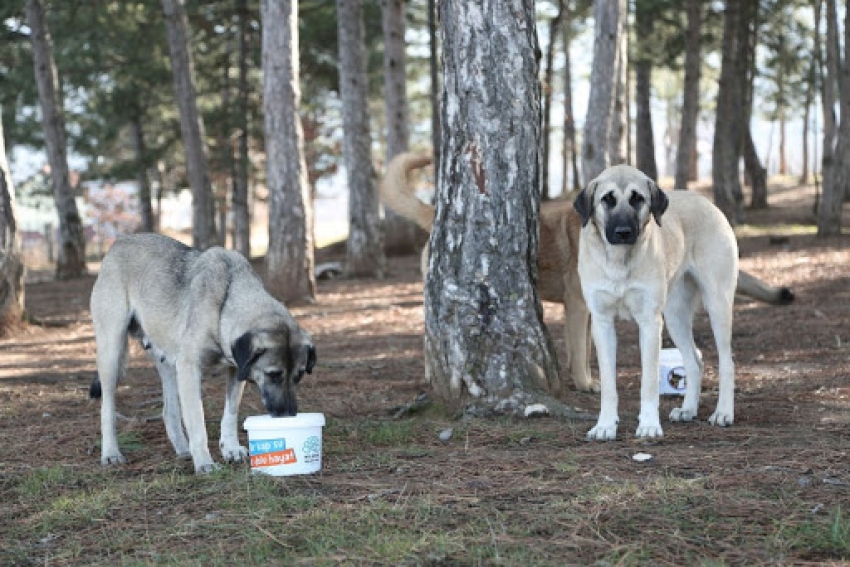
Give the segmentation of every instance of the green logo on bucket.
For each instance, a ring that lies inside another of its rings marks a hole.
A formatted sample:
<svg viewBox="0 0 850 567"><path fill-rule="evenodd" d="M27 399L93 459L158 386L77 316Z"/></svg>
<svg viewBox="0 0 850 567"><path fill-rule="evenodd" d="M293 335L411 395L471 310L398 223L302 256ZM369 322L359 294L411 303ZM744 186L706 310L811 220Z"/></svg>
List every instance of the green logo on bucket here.
<svg viewBox="0 0 850 567"><path fill-rule="evenodd" d="M302 450L305 455L309 455L318 454L321 452L321 442L318 436L312 436L307 438L303 445Z"/></svg>

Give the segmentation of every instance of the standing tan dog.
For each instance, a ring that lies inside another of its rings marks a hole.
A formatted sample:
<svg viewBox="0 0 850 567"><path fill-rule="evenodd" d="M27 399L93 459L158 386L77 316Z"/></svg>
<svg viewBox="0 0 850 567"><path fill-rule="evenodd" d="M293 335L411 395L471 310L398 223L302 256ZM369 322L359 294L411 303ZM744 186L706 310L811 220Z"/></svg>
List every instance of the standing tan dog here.
<svg viewBox="0 0 850 567"><path fill-rule="evenodd" d="M616 377L617 340L615 322L618 318L634 320L639 325L641 360L641 400L636 437L661 437L663 433L659 418L659 382L658 375L662 328L666 324L670 336L682 354L687 382L682 407L672 410L671 421L691 421L697 416L703 369L703 364L693 338L693 316L701 303L709 316L719 356L719 397L716 409L709 419L710 424L728 426L734 422L734 366L731 347L733 308L738 272L738 249L734 232L724 216L711 202L696 193L680 191L665 193L649 178L632 166L618 165L605 170L575 199L575 209L581 216L583 224L579 249L578 270L584 297L592 315L591 326L600 371L602 400L598 422L587 434L589 439L606 440L615 438L618 424Z"/></svg>
<svg viewBox="0 0 850 567"><path fill-rule="evenodd" d="M233 368L228 377L224 413L221 421L220 450L225 461L240 461L248 455L247 449L239 444L237 430L238 411L246 379L258 385L265 407L272 416L289 416L297 414L295 387L306 373L311 373L317 358L311 337L301 329L284 305L268 294L247 260L238 253L215 247L201 253L173 239L153 234L142 234L120 237L105 256L91 296L91 310L97 348L98 379L92 386L92 397L102 397L101 417L103 465L126 462L117 445L115 395L118 378L125 372L128 335L138 339L156 364L163 386L163 417L168 437L179 456L191 456L196 472L207 472L216 468L209 451L202 401L201 378L207 366L221 362Z"/></svg>
<svg viewBox="0 0 850 567"><path fill-rule="evenodd" d="M540 209L540 247L538 257L538 290L542 300L564 304L565 311L565 334L569 373L579 391L599 391L599 384L591 379L589 360L590 356L589 312L583 298L577 268L582 219L568 199L544 202ZM381 198L384 204L400 215L411 220L427 231L431 230L435 215L434 207L419 200L408 180L410 171L429 165L432 161L431 154L410 152L397 155L390 163L380 186ZM785 304L793 301L794 295L789 289L772 287L742 271L737 281L737 293L772 304ZM426 274L428 263L428 247L422 253L422 274ZM563 394L563 385L559 384L554 394Z"/></svg>

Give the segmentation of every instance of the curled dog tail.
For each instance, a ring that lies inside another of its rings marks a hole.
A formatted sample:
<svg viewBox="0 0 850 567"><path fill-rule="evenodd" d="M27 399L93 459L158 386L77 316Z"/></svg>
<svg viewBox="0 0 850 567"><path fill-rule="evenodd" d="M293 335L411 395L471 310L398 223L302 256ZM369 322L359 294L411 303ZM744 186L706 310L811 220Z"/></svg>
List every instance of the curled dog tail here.
<svg viewBox="0 0 850 567"><path fill-rule="evenodd" d="M739 269L736 292L738 293L757 300L776 305L783 305L788 304L794 301L795 296L791 289L784 287L773 287L752 275Z"/></svg>
<svg viewBox="0 0 850 567"><path fill-rule="evenodd" d="M101 384L98 376L96 376L91 385L89 391L89 399L99 399L102 397Z"/></svg>
<svg viewBox="0 0 850 567"><path fill-rule="evenodd" d="M412 221L425 230L430 232L433 224L435 213L435 208L417 198L415 192L408 182L408 175L411 171L428 165L433 162L430 153L405 152L394 157L389 164L385 175L380 184L380 195L382 202L397 214Z"/></svg>

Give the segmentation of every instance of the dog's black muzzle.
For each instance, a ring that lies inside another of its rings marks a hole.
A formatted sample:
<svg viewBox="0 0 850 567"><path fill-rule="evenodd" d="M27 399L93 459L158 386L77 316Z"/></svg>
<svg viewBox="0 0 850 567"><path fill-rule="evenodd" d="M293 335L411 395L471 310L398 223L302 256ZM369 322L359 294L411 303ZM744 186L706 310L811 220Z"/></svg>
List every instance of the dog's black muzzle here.
<svg viewBox="0 0 850 567"><path fill-rule="evenodd" d="M610 245L626 245L635 244L639 233L638 224L634 218L612 217L607 224L606 229L606 238Z"/></svg>
<svg viewBox="0 0 850 567"><path fill-rule="evenodd" d="M297 415L297 400L294 389L269 388L262 391L262 399L266 409L272 417L292 417Z"/></svg>

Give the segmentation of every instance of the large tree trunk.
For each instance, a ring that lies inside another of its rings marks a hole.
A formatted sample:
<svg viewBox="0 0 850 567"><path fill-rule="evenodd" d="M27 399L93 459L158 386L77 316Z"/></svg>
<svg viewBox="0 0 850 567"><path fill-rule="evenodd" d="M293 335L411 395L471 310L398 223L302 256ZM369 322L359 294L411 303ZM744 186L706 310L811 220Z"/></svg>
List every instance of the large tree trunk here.
<svg viewBox="0 0 850 567"><path fill-rule="evenodd" d="M591 180L598 176L610 163L608 147L615 96L616 66L626 12L624 0L594 0L595 37L590 92L584 128L584 137L582 149L582 172L584 180Z"/></svg>
<svg viewBox="0 0 850 567"><path fill-rule="evenodd" d="M346 272L348 276L383 277L385 268L385 258L383 249L376 178L371 156L371 138L368 111L368 78L366 72L366 55L362 0L337 0L337 13L340 57L339 62L340 83L343 107L344 143L344 152L349 188L349 236L347 242Z"/></svg>
<svg viewBox="0 0 850 567"><path fill-rule="evenodd" d="M9 329L14 328L22 319L24 306L25 286L24 280L25 270L20 251L20 242L17 229L15 210L15 194L7 162L2 125L2 119L0 119L0 337Z"/></svg>
<svg viewBox="0 0 850 567"><path fill-rule="evenodd" d="M645 2L636 2L636 32L638 57L635 63L636 128L636 167L653 180L658 180L658 173L655 152L655 145L652 125L651 102L651 87L652 63L650 42L656 41L653 35L653 16Z"/></svg>
<svg viewBox="0 0 850 567"><path fill-rule="evenodd" d="M546 52L543 85L543 124L542 147L542 171L541 175L542 187L541 200L545 201L551 199L549 174L552 96L554 89L554 55L564 11L564 0L558 0L558 14L550 21L549 30L549 41Z"/></svg>
<svg viewBox="0 0 850 567"><path fill-rule="evenodd" d="M746 175L751 185L752 192L751 207L757 209L764 209L768 208L767 197L767 173L759 158L753 137L751 124L754 95L754 82L757 71L756 62L756 50L758 38L758 28L759 11L758 3L745 3L742 21L747 23L747 27L740 30L740 40L744 46L743 53L745 69L745 115L742 148Z"/></svg>
<svg viewBox="0 0 850 567"><path fill-rule="evenodd" d="M746 18L747 10L743 5L749 0L727 0L724 21L721 73L716 104L715 132L712 155L712 173L714 197L715 203L734 225L742 219L742 192L739 168L746 117L746 58L743 52L746 48L746 37L741 31L749 28Z"/></svg>
<svg viewBox="0 0 850 567"><path fill-rule="evenodd" d="M696 138L699 110L699 89L701 70L701 54L702 0L688 0L687 8L688 14L688 25L686 37L686 48L684 68L684 89L679 141L677 151L674 188L679 189L687 189L689 181L692 177L691 173L696 152Z"/></svg>
<svg viewBox="0 0 850 567"><path fill-rule="evenodd" d="M615 165L625 163L630 163L630 153L629 134L630 124L628 104L628 83L627 26L623 23L623 32L620 39L615 68L613 104L609 127L608 152L608 165ZM624 13L623 22L627 22L627 17Z"/></svg>
<svg viewBox="0 0 850 567"><path fill-rule="evenodd" d="M155 221L152 207L151 192L151 187L148 172L148 162L141 111L137 111L131 119L131 126L136 156L137 168L137 180L139 187L139 194L141 218L141 230L145 232L154 232L155 228Z"/></svg>
<svg viewBox="0 0 850 567"><path fill-rule="evenodd" d="M31 30L35 76L39 94L47 156L50 167L53 193L59 219L59 246L56 273L57 279L70 279L86 274L85 253L85 238L81 219L76 205L74 193L70 183L62 99L59 85L58 74L52 52L50 35L45 16L45 10L41 0L27 0L26 8L28 24Z"/></svg>
<svg viewBox="0 0 850 567"><path fill-rule="evenodd" d="M827 35L826 40L826 63L824 72L822 97L824 120L823 134L822 167L823 190L817 212L818 236L829 236L841 233L841 212L843 196L841 162L844 157L840 152L840 135L837 135L836 118L834 112L836 98L835 87L839 77L840 62L837 25L838 19L835 0L826 0ZM841 121L850 124L850 118L842 114ZM839 143L835 142L839 137Z"/></svg>
<svg viewBox="0 0 850 567"><path fill-rule="evenodd" d="M540 177L540 89L537 72L534 0L478 4L461 0L447 0L441 4L441 42L443 46L442 158L435 223L432 231L430 268L425 283L425 335L426 375L436 392L452 404L468 403L467 410L514 412L546 395L542 391L557 385L558 369L552 342L543 323L543 312L537 290L537 265Z"/></svg>
<svg viewBox="0 0 850 567"><path fill-rule="evenodd" d="M564 67L564 133L563 156L563 177L562 194L570 193L570 186L568 182L568 168L572 168L572 190L578 190L582 187L578 167L578 147L576 143L576 132L573 108L573 97L571 71L571 59L570 50L572 42L572 24L569 12L569 2L568 0L564 19L566 24L562 26L564 30L563 35L564 54L565 58Z"/></svg>
<svg viewBox="0 0 850 567"><path fill-rule="evenodd" d="M165 18L175 92L179 109L182 138L186 157L187 174L193 197L193 247L204 249L213 246L218 242L215 222L215 208L209 175L205 147L205 137L203 121L197 107L193 65L190 47L188 26L182 0L162 0Z"/></svg>
<svg viewBox="0 0 850 567"><path fill-rule="evenodd" d="M846 9L845 2L844 39L843 44L844 48L843 61L839 67L840 116L841 118L836 151L838 163L841 164L840 172L837 177L839 190L843 196L844 201L850 200L850 10ZM841 224L841 215L839 209L838 220L839 225L838 230L840 234Z"/></svg>
<svg viewBox="0 0 850 567"><path fill-rule="evenodd" d="M314 271L313 208L303 145L304 137L299 114L300 102L297 0L265 0L262 4L263 37L262 42L263 80L263 94L268 184L270 195L269 226L269 247L266 258L267 284L273 295L282 300L300 300L313 301L317 295Z"/></svg>
<svg viewBox="0 0 850 567"><path fill-rule="evenodd" d="M250 258L251 251L250 234L250 213L248 193L249 169L248 145L249 139L249 98L248 67L250 55L248 45L248 34L249 18L247 0L237 0L238 28L238 74L236 114L236 126L238 130L236 163L232 194L233 236L233 248L247 258Z"/></svg>
<svg viewBox="0 0 850 567"><path fill-rule="evenodd" d="M382 20L384 43L384 70L385 110L387 129L386 163L388 164L394 156L409 149L409 116L406 87L407 83L406 71L405 14L405 0L382 0ZM389 254L407 254L414 253L422 239L421 230L415 224L385 207L384 212L384 235L385 251Z"/></svg>

